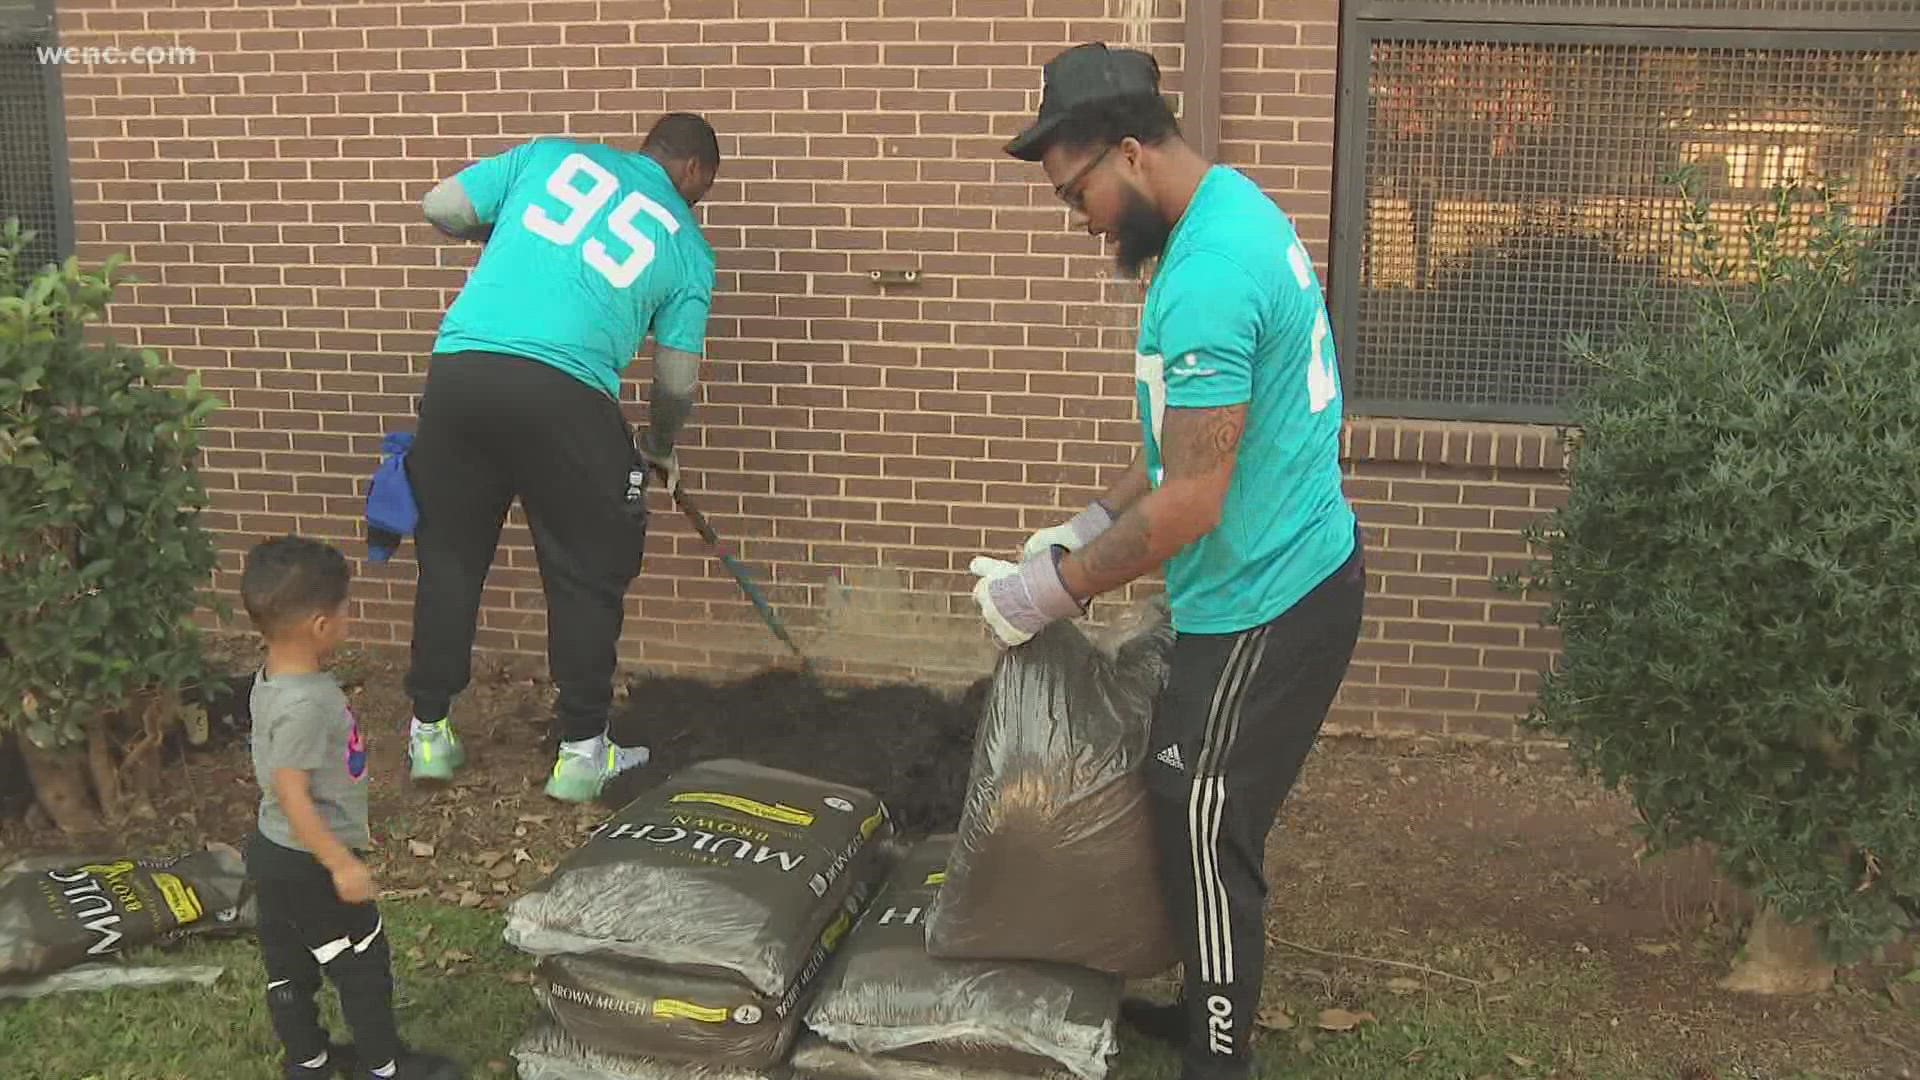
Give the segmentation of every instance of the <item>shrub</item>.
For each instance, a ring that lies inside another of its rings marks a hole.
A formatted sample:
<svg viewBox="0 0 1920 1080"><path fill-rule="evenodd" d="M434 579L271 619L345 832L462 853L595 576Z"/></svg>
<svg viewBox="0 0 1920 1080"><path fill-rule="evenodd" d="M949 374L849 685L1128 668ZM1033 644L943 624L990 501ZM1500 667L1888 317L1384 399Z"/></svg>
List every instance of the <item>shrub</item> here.
<svg viewBox="0 0 1920 1080"><path fill-rule="evenodd" d="M180 688L206 677L192 613L215 565L215 547L198 520L207 500L196 470L198 431L218 402L154 354L114 344L99 326L121 274L117 256L93 272L71 260L29 276L19 265L29 237L11 220L0 234L0 656L0 732L17 728L25 737L44 804L47 761L78 768L63 749L90 741L94 793L111 814L122 775L150 763ZM131 719L138 727L124 746L115 746L114 717Z"/></svg>
<svg viewBox="0 0 1920 1080"><path fill-rule="evenodd" d="M1780 919L1817 927L1828 961L1853 958L1907 921L1901 899L1920 895L1920 577L1920 304L1866 293L1875 263L1874 237L1826 195L1809 236L1788 229L1793 192L1781 191L1770 209L1749 214L1738 249L1726 244L1696 202L1687 225L1696 268L1707 280L1683 332L1647 323L1598 350L1575 343L1593 378L1572 400L1569 500L1528 535L1550 558L1507 584L1552 594L1548 621L1563 633L1563 658L1546 678L1531 724L1566 737L1581 766L1632 793L1652 852L1708 840L1724 870Z"/></svg>

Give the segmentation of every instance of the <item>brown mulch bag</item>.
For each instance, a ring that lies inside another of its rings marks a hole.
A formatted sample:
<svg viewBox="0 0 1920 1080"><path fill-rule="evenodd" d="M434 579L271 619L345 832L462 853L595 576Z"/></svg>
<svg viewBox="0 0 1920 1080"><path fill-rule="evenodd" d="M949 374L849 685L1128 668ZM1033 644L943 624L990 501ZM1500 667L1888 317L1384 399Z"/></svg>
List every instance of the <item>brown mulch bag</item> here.
<svg viewBox="0 0 1920 1080"><path fill-rule="evenodd" d="M695 976L736 980L767 998L780 998L793 987L862 875L878 871L861 853L893 832L886 808L873 793L743 761L723 759L690 766L629 803L539 883L512 903L504 936L508 943L536 956L577 955L622 958Z"/></svg>
<svg viewBox="0 0 1920 1080"><path fill-rule="evenodd" d="M876 1058L857 1054L808 1033L800 1038L789 1063L794 1075L805 1080L1037 1080L1072 1080L1072 1074L1060 1070L1037 1074L950 1063L930 1063L891 1057ZM599 1080L595 1078L555 1078L550 1080Z"/></svg>
<svg viewBox="0 0 1920 1080"><path fill-rule="evenodd" d="M1174 634L1163 597L1137 605L1097 641L1074 622L1056 622L1027 643L1003 653L992 678L975 745L968 794L948 874L927 923L929 953L940 958L1045 960L1073 964L1126 977L1154 976L1178 962L1162 897L1144 778L1152 707L1165 679Z"/></svg>
<svg viewBox="0 0 1920 1080"><path fill-rule="evenodd" d="M1053 1071L1087 1080L1102 1080L1117 1046L1114 1033L1121 989L1120 978L1077 966L1037 961L940 960L927 955L925 917L941 887L954 838L941 835L921 842L899 863L823 976L805 1020L810 1031L866 1060L876 1076L892 1075L887 1069L916 1062L1031 1075Z"/></svg>
<svg viewBox="0 0 1920 1080"><path fill-rule="evenodd" d="M255 917L243 856L234 848L218 844L206 850L168 858L40 858L20 864L0 878L0 978L8 981L45 975L92 961L113 958L127 950L192 934L250 929Z"/></svg>
<svg viewBox="0 0 1920 1080"><path fill-rule="evenodd" d="M513 1048L519 1080L784 1080L790 1074L783 1066L764 1071L722 1064L677 1062L605 1053L583 1045L550 1020L543 1020Z"/></svg>
<svg viewBox="0 0 1920 1080"><path fill-rule="evenodd" d="M869 867L879 856L878 847L868 847L850 874L854 884L792 985L778 997L763 995L732 978L700 977L623 958L559 955L546 957L536 966L536 996L566 1033L585 1046L608 1053L752 1068L771 1067L783 1060L799 1030L805 1006L819 970L843 942L871 894L871 884L878 875Z"/></svg>

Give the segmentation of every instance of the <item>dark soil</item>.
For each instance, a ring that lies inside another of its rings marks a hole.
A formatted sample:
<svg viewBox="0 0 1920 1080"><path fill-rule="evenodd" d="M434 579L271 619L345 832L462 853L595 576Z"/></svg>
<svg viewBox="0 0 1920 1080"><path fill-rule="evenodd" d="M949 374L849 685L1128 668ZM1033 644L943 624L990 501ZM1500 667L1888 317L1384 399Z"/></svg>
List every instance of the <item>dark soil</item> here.
<svg viewBox="0 0 1920 1080"><path fill-rule="evenodd" d="M737 758L866 789L883 798L900 832L916 836L956 829L969 772L972 745L987 685L983 679L958 700L923 687L896 685L851 689L828 688L798 672L774 669L724 686L689 678L649 677L631 683L626 707L612 721L615 742L648 745L653 755L649 767L620 776L604 793L602 801L617 807L669 774L694 763L717 758Z"/></svg>

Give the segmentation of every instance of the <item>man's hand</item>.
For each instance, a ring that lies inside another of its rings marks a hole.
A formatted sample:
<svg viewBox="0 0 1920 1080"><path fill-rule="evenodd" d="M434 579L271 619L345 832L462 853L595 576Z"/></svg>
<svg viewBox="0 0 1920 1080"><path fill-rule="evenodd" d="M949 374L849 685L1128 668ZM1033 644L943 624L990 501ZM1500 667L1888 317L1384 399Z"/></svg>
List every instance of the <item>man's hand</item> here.
<svg viewBox="0 0 1920 1080"><path fill-rule="evenodd" d="M648 466L661 474L665 480L667 492L672 496L680 493L682 482L681 472L676 453L670 446L663 453L654 448L648 438L644 436L637 443L637 449L642 459Z"/></svg>
<svg viewBox="0 0 1920 1080"><path fill-rule="evenodd" d="M337 895L344 903L357 904L373 901L378 895L369 867L357 858L349 857L332 868L331 875Z"/></svg>
<svg viewBox="0 0 1920 1080"><path fill-rule="evenodd" d="M980 578L972 591L983 617L999 643L1009 647L1025 643L1054 621L1084 614L1086 608L1069 594L1058 573L1060 553L1050 547L1019 564L982 556L973 559L968 570Z"/></svg>
<svg viewBox="0 0 1920 1080"><path fill-rule="evenodd" d="M1065 523L1035 532L1026 542L1023 549L1023 557L1030 558L1055 546L1064 547L1068 552L1079 550L1110 528L1115 519L1103 503L1097 500Z"/></svg>

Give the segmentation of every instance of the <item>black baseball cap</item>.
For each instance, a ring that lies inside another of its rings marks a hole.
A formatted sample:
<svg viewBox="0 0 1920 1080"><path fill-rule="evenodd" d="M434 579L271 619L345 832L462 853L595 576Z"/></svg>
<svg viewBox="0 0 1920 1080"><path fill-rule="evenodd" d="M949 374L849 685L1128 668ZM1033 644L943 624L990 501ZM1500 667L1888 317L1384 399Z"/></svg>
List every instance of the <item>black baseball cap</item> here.
<svg viewBox="0 0 1920 1080"><path fill-rule="evenodd" d="M1093 42L1075 46L1056 55L1043 68L1043 96L1035 122L1004 146L1007 153L1021 160L1040 161L1056 128L1077 107L1102 100L1159 94L1159 65L1149 53L1131 49L1110 49L1102 42Z"/></svg>

